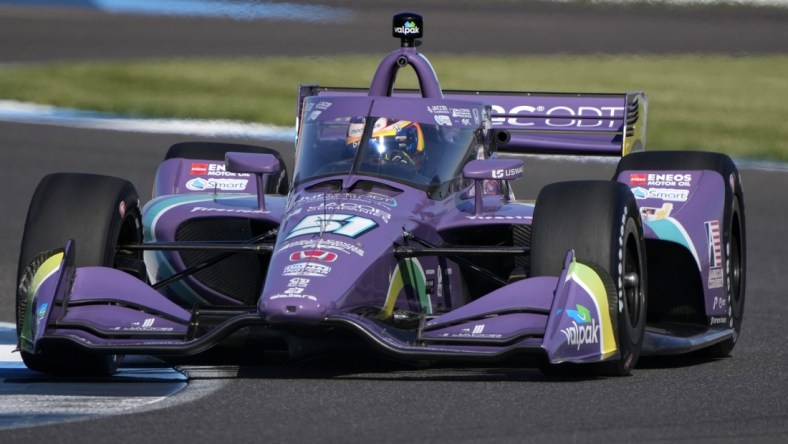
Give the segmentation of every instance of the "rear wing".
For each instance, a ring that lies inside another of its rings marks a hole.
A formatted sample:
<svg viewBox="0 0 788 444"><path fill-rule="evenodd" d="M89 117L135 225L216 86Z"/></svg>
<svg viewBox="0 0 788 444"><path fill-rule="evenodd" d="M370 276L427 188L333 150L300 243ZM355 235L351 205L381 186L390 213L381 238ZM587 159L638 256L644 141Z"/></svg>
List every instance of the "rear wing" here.
<svg viewBox="0 0 788 444"><path fill-rule="evenodd" d="M499 151L520 153L543 154L593 155L622 156L645 149L647 112L647 96L641 91L613 94L581 93L549 93L443 90L443 98L481 102L491 106L492 141ZM300 85L297 111L300 118L304 98L311 96L329 96L368 95L368 90L363 88L323 87L316 85ZM420 96L419 90L395 90L391 96Z"/></svg>

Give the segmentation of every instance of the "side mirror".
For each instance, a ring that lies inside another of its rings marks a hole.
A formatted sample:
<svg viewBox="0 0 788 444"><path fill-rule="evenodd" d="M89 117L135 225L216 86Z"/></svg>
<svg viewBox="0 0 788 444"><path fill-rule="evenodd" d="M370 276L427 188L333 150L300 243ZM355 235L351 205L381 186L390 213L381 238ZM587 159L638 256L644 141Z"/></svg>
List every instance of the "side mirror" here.
<svg viewBox="0 0 788 444"><path fill-rule="evenodd" d="M463 178L474 180L475 208L475 212L478 216L483 210L483 196L484 192L483 185L484 180L513 180L523 176L524 167L522 159L479 159L468 162L463 169Z"/></svg>
<svg viewBox="0 0 788 444"><path fill-rule="evenodd" d="M266 181L264 179L266 174L274 174L280 171L281 166L277 158L271 154L228 152L225 155L225 167L226 171L236 173L250 173L256 175L258 205L261 210L265 210L265 185Z"/></svg>
<svg viewBox="0 0 788 444"><path fill-rule="evenodd" d="M234 152L227 152L225 156L225 167L227 172L241 173L264 174L272 174L280 171L280 166L279 162L275 156L271 154L248 153Z"/></svg>

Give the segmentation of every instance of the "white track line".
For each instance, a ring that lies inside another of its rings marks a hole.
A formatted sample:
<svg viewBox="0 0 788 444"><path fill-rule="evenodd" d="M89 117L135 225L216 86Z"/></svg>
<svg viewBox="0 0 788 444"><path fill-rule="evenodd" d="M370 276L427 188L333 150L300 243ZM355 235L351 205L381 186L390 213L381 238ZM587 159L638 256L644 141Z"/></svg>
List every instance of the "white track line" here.
<svg viewBox="0 0 788 444"><path fill-rule="evenodd" d="M128 118L112 114L56 107L9 100L0 100L0 121L48 125L77 128L165 134L183 134L218 138L220 137L254 139L285 142L295 141L295 128L283 127L266 124L259 124L225 120L196 120ZM735 162L740 168L788 172L788 163L734 158ZM584 156L547 156L559 159L586 162L616 162L615 158Z"/></svg>
<svg viewBox="0 0 788 444"><path fill-rule="evenodd" d="M260 124L223 120L196 120L129 118L111 114L50 106L7 100L0 100L0 121L40 124L79 128L136 132L171 134L184 134L214 137L248 138L281 141L294 141L295 129L266 124Z"/></svg>

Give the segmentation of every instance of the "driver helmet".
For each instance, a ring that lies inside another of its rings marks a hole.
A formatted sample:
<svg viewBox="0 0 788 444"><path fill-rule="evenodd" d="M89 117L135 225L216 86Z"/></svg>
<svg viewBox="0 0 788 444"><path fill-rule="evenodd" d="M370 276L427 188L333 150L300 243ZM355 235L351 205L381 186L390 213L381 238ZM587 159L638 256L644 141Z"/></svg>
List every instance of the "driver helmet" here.
<svg viewBox="0 0 788 444"><path fill-rule="evenodd" d="M419 123L405 120L390 120L386 118L378 118L373 126L370 144L376 147L379 154L388 160L391 160L393 156L404 154L417 166L424 154L424 139L421 127Z"/></svg>
<svg viewBox="0 0 788 444"><path fill-rule="evenodd" d="M366 119L363 117L354 117L350 119L348 126L346 140L346 144L352 146L353 149L357 148L360 143L364 130Z"/></svg>

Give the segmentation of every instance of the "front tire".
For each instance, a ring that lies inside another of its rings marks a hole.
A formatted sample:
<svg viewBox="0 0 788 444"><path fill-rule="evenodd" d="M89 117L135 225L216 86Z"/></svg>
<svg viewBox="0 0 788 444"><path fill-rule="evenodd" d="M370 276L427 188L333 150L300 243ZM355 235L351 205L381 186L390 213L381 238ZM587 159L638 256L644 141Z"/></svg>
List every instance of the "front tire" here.
<svg viewBox="0 0 788 444"><path fill-rule="evenodd" d="M743 213L738 196L734 196L731 213L726 222L724 235L725 243L727 276L725 280L726 292L728 297L729 315L729 327L734 328L732 337L703 350L704 354L711 357L726 357L730 356L738 340L741 330L743 319L745 295L744 287L745 277L744 231L743 226L744 222Z"/></svg>
<svg viewBox="0 0 788 444"><path fill-rule="evenodd" d="M143 274L141 254L118 251L117 246L121 244L138 244L142 242L142 230L138 194L131 182L117 178L92 174L58 173L45 176L38 186L31 201L26 220L18 266L18 289L16 297L17 336L21 334L22 321L25 315L27 299L25 282L31 279L29 265L42 251L63 247L70 238L75 241L75 266L100 266L123 269L134 274ZM61 375L110 375L114 373L120 360L117 355L105 355L89 353L73 347L45 349L35 354L22 350L21 356L28 368L40 372Z"/></svg>
<svg viewBox="0 0 788 444"><path fill-rule="evenodd" d="M567 250L574 250L577 260L603 268L612 279L617 295L616 325L619 359L592 364L567 364L580 372L611 376L621 376L629 374L638 361L645 331L647 298L645 251L642 222L635 199L628 187L620 183L603 181L576 181L551 184L543 188L538 197L534 213L531 248L531 276L556 276L560 274Z"/></svg>

